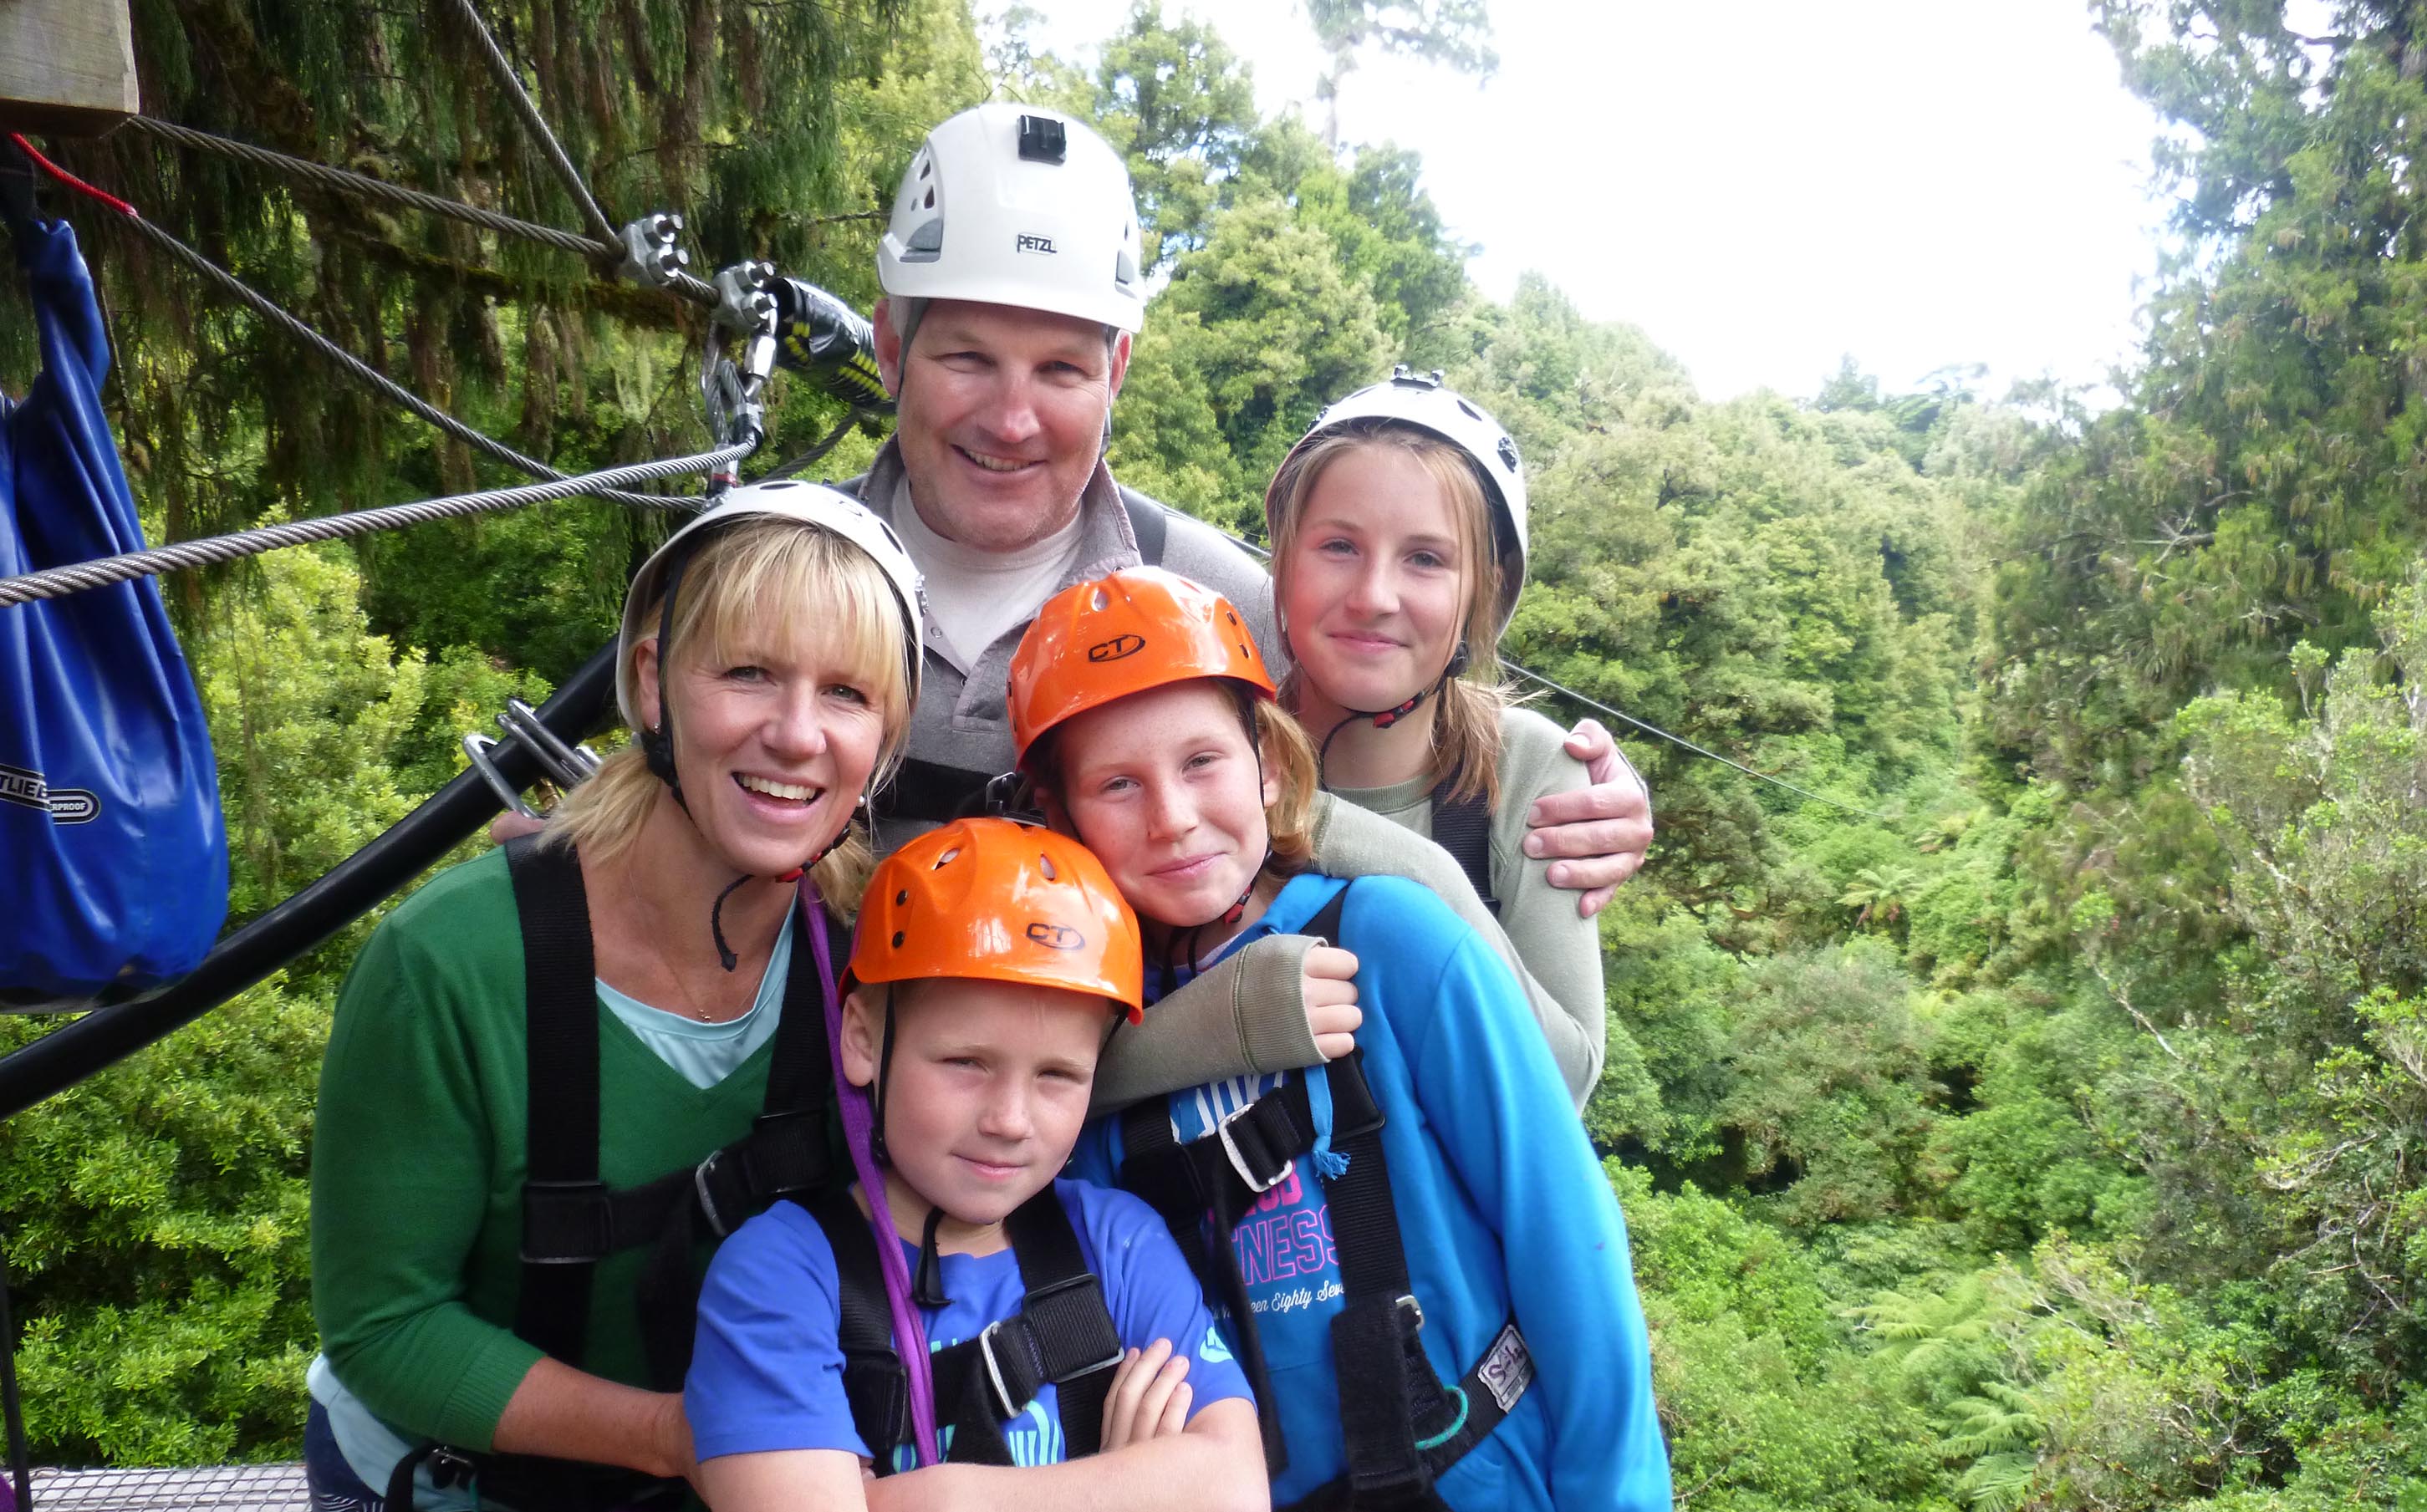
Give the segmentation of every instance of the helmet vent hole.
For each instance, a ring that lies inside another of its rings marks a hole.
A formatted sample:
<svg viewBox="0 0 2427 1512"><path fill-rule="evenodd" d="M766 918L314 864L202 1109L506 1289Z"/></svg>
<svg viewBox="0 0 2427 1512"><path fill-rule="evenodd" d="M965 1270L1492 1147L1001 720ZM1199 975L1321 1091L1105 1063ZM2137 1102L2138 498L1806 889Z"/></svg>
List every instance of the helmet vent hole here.
<svg viewBox="0 0 2427 1512"><path fill-rule="evenodd" d="M939 870L958 857L961 854L960 848L954 847L941 854L932 866L931 870Z"/></svg>
<svg viewBox="0 0 2427 1512"><path fill-rule="evenodd" d="M1457 400L1458 409L1469 417L1480 422L1484 420L1482 414L1463 398Z"/></svg>
<svg viewBox="0 0 2427 1512"><path fill-rule="evenodd" d="M1095 610L1101 611L1109 609L1109 595L1102 588L1098 587L1092 595L1092 607Z"/></svg>
<svg viewBox="0 0 2427 1512"><path fill-rule="evenodd" d="M934 209L936 197L932 187L926 191L921 208Z"/></svg>
<svg viewBox="0 0 2427 1512"><path fill-rule="evenodd" d="M906 889L897 890L893 901L897 906L906 906L908 895Z"/></svg>
<svg viewBox="0 0 2427 1512"><path fill-rule="evenodd" d="M1051 858L1040 854L1039 858L1039 865L1042 874L1048 881L1059 881L1058 872Z"/></svg>
<svg viewBox="0 0 2427 1512"><path fill-rule="evenodd" d="M891 935L891 946L896 949L900 949L904 944L904 932L897 931Z"/></svg>

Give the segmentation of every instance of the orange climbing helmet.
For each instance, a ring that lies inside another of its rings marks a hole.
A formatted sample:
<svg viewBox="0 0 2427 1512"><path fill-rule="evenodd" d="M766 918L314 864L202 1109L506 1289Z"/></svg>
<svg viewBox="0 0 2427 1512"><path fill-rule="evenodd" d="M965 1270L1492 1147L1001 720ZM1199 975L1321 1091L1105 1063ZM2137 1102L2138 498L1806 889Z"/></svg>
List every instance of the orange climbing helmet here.
<svg viewBox="0 0 2427 1512"><path fill-rule="evenodd" d="M1159 567L1134 567L1067 588L1044 604L1015 652L1009 675L1009 704L1017 760L1025 768L1029 750L1043 733L1076 715L1139 691L1202 676L1232 679L1271 699L1276 687L1243 616L1218 593Z"/></svg>
<svg viewBox="0 0 2427 1512"><path fill-rule="evenodd" d="M905 842L878 867L868 884L848 973L857 983L881 984L939 978L972 978L1038 985L1110 999L1125 1006L1132 1023L1142 1020L1142 949L1136 918L1096 857L1077 841L1040 827L991 817L955 821Z"/></svg>

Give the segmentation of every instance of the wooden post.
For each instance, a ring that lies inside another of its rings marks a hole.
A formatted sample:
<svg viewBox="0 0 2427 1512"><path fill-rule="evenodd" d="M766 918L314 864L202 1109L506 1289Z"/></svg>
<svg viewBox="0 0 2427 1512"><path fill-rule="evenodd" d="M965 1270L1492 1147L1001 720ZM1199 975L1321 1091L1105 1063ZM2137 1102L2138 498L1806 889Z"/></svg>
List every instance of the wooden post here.
<svg viewBox="0 0 2427 1512"><path fill-rule="evenodd" d="M0 0L0 129L89 136L101 134L141 108L127 0Z"/></svg>

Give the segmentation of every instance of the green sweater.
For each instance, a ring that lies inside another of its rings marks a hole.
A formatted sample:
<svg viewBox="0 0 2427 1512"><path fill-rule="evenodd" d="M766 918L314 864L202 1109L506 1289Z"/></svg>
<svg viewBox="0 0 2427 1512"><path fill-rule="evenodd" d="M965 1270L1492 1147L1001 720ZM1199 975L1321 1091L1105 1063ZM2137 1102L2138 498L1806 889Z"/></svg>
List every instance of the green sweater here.
<svg viewBox="0 0 2427 1512"><path fill-rule="evenodd" d="M338 1378L374 1412L401 1430L473 1449L489 1449L499 1415L541 1352L509 1331L518 1291L521 1188L525 1177L526 1060L522 945L503 852L496 852L441 873L393 913L366 944L343 987L324 1064L313 1160L312 1297L323 1348ZM747 1132L763 1098L773 1041L713 1088L695 1089L600 1005L601 1179L612 1188L638 1184L696 1162ZM596 1266L585 1370L630 1385L645 1381L633 1293L646 1252L632 1249Z"/></svg>

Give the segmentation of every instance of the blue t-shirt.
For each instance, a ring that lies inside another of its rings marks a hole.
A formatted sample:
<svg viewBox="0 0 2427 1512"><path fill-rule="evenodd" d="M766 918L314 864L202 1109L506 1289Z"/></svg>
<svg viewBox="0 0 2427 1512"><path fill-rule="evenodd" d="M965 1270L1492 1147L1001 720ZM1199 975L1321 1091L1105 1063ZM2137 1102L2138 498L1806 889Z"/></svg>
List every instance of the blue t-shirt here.
<svg viewBox="0 0 2427 1512"><path fill-rule="evenodd" d="M855 1426L842 1383L838 1282L832 1250L818 1221L795 1203L782 1202L742 1225L719 1249L704 1284L684 1403L698 1459L768 1451L821 1449L872 1455ZM1100 1285L1122 1345L1143 1349L1160 1338L1190 1355L1191 1418L1214 1403L1250 1395L1243 1374L1214 1327L1196 1279L1164 1225L1147 1205L1125 1193L1063 1180L1053 1186ZM994 1254L940 1256L945 1308L920 1309L931 1350L949 1347L1018 1312L1025 1291L1013 1251L1007 1247ZM1048 1384L1021 1418L1004 1425L1006 1444L1018 1466L1056 1463L1067 1457L1055 1388ZM916 1451L904 1446L895 1454L895 1470L913 1469ZM915 1271L916 1245L904 1240L905 1258Z"/></svg>
<svg viewBox="0 0 2427 1512"><path fill-rule="evenodd" d="M1437 897L1404 878L1361 878L1347 894L1337 942L1357 955L1363 1072L1386 1120L1381 1135L1411 1284L1425 1312L1421 1344L1441 1381L1454 1384L1482 1359L1512 1315L1525 1338L1537 1374L1506 1420L1441 1477L1437 1489L1450 1507L1667 1512L1671 1503L1668 1462L1652 1397L1648 1341L1616 1201L1518 984L1499 957ZM1295 1503L1345 1471L1329 1325L1344 1306L1337 1235L1311 1153L1254 1205L1230 1237L1246 1285L1291 1462L1272 1487L1276 1504ZM1191 1140L1287 1079L1268 1075L1201 1085L1168 1097L1173 1135ZM1346 883L1311 873L1294 878L1232 948L1272 933L1298 933ZM1076 1178L1112 1182L1121 1164L1119 1118L1102 1119L1083 1131L1067 1171ZM1304 1073L1318 1133L1328 1128L1329 1080L1321 1067Z"/></svg>

